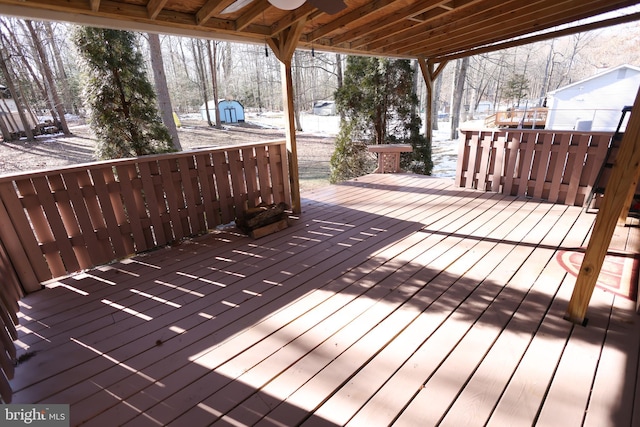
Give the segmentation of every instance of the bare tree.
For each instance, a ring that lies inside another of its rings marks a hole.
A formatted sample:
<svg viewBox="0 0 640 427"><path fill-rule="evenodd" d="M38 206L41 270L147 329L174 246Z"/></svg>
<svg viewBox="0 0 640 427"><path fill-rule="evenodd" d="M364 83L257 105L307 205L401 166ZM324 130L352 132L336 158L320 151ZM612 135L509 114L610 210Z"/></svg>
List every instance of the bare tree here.
<svg viewBox="0 0 640 427"><path fill-rule="evenodd" d="M38 55L40 64L45 80L46 87L48 92L52 98L53 102L53 106L57 113L59 122L63 132L67 136L71 134L66 121L63 104L59 96L50 65L39 35L35 29L32 21L26 20L25 22L31 36L34 47Z"/></svg>
<svg viewBox="0 0 640 427"><path fill-rule="evenodd" d="M465 87L466 77L469 61L469 57L466 57L458 61L455 83L455 89L453 99L451 114L451 128L450 139L456 139L458 136L457 129L459 125L462 100Z"/></svg>
<svg viewBox="0 0 640 427"><path fill-rule="evenodd" d="M213 98L216 105L215 112L215 125L214 125L217 129L221 129L221 123L220 112L218 107L219 103L219 99L217 77L217 52L216 41L208 40L207 44L211 75L212 83Z"/></svg>
<svg viewBox="0 0 640 427"><path fill-rule="evenodd" d="M176 150L182 150L177 130L175 121L173 117L173 110L166 79L160 39L158 34L154 33L148 33L148 39L150 50L150 57L153 73L158 105L161 117L164 124L167 128L172 139L173 145Z"/></svg>
<svg viewBox="0 0 640 427"><path fill-rule="evenodd" d="M6 55L7 50L3 43L1 43L0 50L0 70L8 88L12 95L16 104L17 110L22 123L25 135L28 141L34 141L34 135L32 130L32 126L25 111L28 110L24 102L24 98L18 86L14 83L14 79L7 62Z"/></svg>

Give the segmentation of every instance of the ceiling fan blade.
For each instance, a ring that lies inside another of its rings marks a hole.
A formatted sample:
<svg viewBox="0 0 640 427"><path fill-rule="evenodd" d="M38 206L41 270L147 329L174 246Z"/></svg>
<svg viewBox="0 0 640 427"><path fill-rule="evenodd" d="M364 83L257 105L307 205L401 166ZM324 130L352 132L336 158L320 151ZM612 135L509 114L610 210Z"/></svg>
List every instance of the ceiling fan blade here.
<svg viewBox="0 0 640 427"><path fill-rule="evenodd" d="M254 1L255 0L236 0L236 1L232 3L220 12L220 14L228 14L233 13L239 10L240 10Z"/></svg>
<svg viewBox="0 0 640 427"><path fill-rule="evenodd" d="M328 14L332 15L337 13L343 10L347 7L343 0L307 0L308 3L317 8Z"/></svg>

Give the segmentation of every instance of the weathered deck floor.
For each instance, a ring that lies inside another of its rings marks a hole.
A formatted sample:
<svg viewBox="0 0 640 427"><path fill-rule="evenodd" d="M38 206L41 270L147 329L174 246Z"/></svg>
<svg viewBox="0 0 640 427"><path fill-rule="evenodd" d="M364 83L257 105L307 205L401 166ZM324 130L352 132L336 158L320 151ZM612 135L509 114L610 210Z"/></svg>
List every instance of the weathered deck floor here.
<svg viewBox="0 0 640 427"><path fill-rule="evenodd" d="M33 352L33 356L19 365L13 385L16 402L71 403L72 424L110 426L170 425L174 426L225 425L337 425L374 426L391 424L414 426L512 425L605 426L640 425L640 392L638 372L640 321L630 300L597 288L588 313L588 327L576 326L562 319L576 278L563 268L559 257L586 244L595 215L576 208L456 188L451 181L410 175L373 175L304 195L303 215L285 230L255 241L226 230L66 279L52 288L27 296L22 302L20 352ZM636 226L618 229L614 242L620 250L637 249L640 235ZM628 267L631 256L615 257Z"/></svg>

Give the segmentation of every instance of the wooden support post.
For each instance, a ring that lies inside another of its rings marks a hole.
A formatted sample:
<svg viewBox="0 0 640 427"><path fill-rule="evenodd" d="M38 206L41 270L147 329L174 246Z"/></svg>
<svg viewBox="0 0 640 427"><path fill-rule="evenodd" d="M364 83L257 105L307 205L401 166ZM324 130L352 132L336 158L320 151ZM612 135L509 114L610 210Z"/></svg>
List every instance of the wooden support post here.
<svg viewBox="0 0 640 427"><path fill-rule="evenodd" d="M576 282L568 307L565 319L580 324L584 324L587 308L600 272L616 226L627 202L628 196L640 173L640 90L636 98L626 130L623 137L610 177L605 190L601 206L597 215L594 227Z"/></svg>
<svg viewBox="0 0 640 427"><path fill-rule="evenodd" d="M434 64L428 61L424 58L418 58L418 63L427 88L426 104L425 109L425 137L430 147L431 146L433 126L432 119L433 121L433 83L441 71L443 70L447 63L446 61L441 62L435 70Z"/></svg>
<svg viewBox="0 0 640 427"><path fill-rule="evenodd" d="M281 72L284 112L286 121L286 143L289 161L291 192L292 203L291 210L298 215L301 211L301 205L298 162L295 128L293 80L291 70L292 58L296 47L305 24L308 21L304 18L295 23L293 26L282 32L275 38L267 39L269 45L281 63Z"/></svg>

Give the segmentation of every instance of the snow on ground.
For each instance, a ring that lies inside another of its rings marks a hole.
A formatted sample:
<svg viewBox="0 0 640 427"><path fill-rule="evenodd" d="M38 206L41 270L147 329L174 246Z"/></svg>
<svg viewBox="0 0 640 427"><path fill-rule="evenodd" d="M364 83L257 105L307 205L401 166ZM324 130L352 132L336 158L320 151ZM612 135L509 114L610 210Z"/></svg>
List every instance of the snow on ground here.
<svg viewBox="0 0 640 427"><path fill-rule="evenodd" d="M433 176L440 177L455 177L456 165L458 150L458 140L450 140L450 122L439 122L438 130L434 130L432 145L432 158L434 163ZM302 112L300 118L302 123L303 133L306 135L324 137L334 137L338 134L339 128L339 116L320 116ZM285 125L284 113L280 112L263 112L261 113L245 111L246 122L253 125L271 129L284 129ZM476 126L475 122L467 122L462 125L466 127ZM195 114L193 118L197 120L200 118L199 114Z"/></svg>

